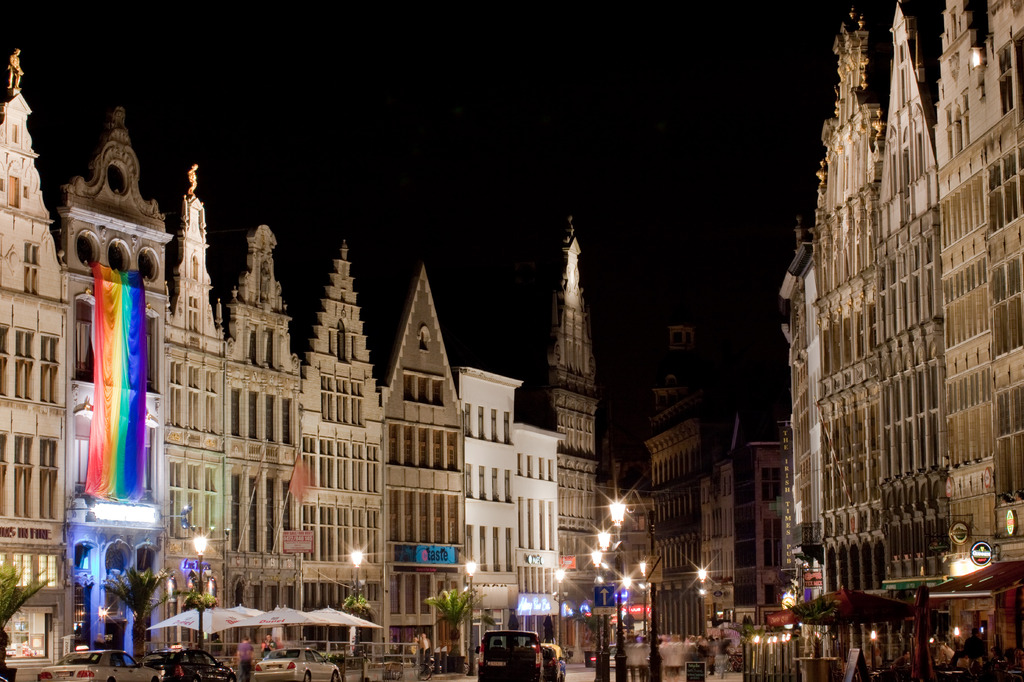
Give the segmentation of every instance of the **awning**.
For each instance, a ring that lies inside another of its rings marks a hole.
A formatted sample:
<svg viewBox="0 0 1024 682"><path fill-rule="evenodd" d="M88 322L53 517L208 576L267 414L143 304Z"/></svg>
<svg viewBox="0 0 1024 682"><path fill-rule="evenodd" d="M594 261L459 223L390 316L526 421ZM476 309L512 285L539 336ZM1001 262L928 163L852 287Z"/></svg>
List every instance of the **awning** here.
<svg viewBox="0 0 1024 682"><path fill-rule="evenodd" d="M996 563L972 573L952 579L931 591L929 605L933 607L945 600L956 598L986 598L1015 587L1024 582L1024 561L1006 561Z"/></svg>
<svg viewBox="0 0 1024 682"><path fill-rule="evenodd" d="M946 579L942 576L920 576L922 577L904 578L897 578L882 581L883 588L887 590L900 591L902 590L915 589L923 584L930 588L942 584Z"/></svg>

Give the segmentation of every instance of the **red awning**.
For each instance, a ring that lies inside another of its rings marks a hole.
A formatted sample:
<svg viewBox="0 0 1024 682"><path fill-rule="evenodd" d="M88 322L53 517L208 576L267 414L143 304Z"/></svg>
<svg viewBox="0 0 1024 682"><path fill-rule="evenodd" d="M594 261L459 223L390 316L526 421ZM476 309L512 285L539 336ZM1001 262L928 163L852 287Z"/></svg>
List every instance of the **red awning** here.
<svg viewBox="0 0 1024 682"><path fill-rule="evenodd" d="M1024 582L1024 561L1005 561L996 563L969 574L952 579L932 589L930 595L929 606L934 607L946 600L956 598L986 598L1015 587Z"/></svg>

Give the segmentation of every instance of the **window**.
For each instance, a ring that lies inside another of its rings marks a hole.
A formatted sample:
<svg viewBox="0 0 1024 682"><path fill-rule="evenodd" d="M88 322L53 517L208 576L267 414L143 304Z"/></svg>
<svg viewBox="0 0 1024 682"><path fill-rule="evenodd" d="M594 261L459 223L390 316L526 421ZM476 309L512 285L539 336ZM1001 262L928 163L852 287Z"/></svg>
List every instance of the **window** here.
<svg viewBox="0 0 1024 682"><path fill-rule="evenodd" d="M39 263L38 259L39 245L31 243L25 243L24 248L24 289L26 293L38 293L38 285Z"/></svg>
<svg viewBox="0 0 1024 682"><path fill-rule="evenodd" d="M491 409L491 441L498 442L497 417L497 409Z"/></svg>
<svg viewBox="0 0 1024 682"><path fill-rule="evenodd" d="M497 468L492 468L492 474L491 497L492 501L499 501L499 492L498 479L499 473Z"/></svg>
<svg viewBox="0 0 1024 682"><path fill-rule="evenodd" d="M257 364L257 344L256 331L250 331L249 340L249 359L250 363L254 365Z"/></svg>
<svg viewBox="0 0 1024 682"><path fill-rule="evenodd" d="M282 399L282 426L281 441L285 444L292 444L290 421L291 415L291 405L292 401L289 397Z"/></svg>
<svg viewBox="0 0 1024 682"><path fill-rule="evenodd" d="M33 439L28 436L16 435L14 443L14 473L15 477L14 504L13 516L28 518L28 504L32 475L32 468L30 458L30 453Z"/></svg>
<svg viewBox="0 0 1024 682"><path fill-rule="evenodd" d="M999 50L998 55L1000 99L1001 105L1001 113L1005 115L1014 108L1014 94L1011 58L1012 52L1011 45L1007 44Z"/></svg>
<svg viewBox="0 0 1024 682"><path fill-rule="evenodd" d="M511 489L511 470L505 470L504 475L504 489L505 493L504 498L505 502L512 502Z"/></svg>
<svg viewBox="0 0 1024 682"><path fill-rule="evenodd" d="M465 488L464 492L466 497L472 497L472 477L473 465L467 463L465 469L465 483L464 481Z"/></svg>
<svg viewBox="0 0 1024 682"><path fill-rule="evenodd" d="M54 403L58 401L58 389L57 380L58 374L57 355L58 337L42 335L40 342L40 357L41 361L40 382L40 401Z"/></svg>
<svg viewBox="0 0 1024 682"><path fill-rule="evenodd" d="M41 438L39 442L39 517L45 519L56 519L58 514L57 464L57 451L58 441L54 439Z"/></svg>
<svg viewBox="0 0 1024 682"><path fill-rule="evenodd" d="M274 335L273 331L269 330L266 333L265 362L266 366L272 368L274 367Z"/></svg>
<svg viewBox="0 0 1024 682"><path fill-rule="evenodd" d="M8 176L8 205L14 208L20 208L20 179L14 176Z"/></svg>
<svg viewBox="0 0 1024 682"><path fill-rule="evenodd" d="M76 302L75 331L75 354L74 365L75 379L83 381L90 381L94 380L93 371L92 328L93 306L89 301L79 298Z"/></svg>
<svg viewBox="0 0 1024 682"><path fill-rule="evenodd" d="M231 434L235 436L240 436L240 397L241 391L238 389L232 389L231 394Z"/></svg>
<svg viewBox="0 0 1024 682"><path fill-rule="evenodd" d="M248 413L249 425L248 434L249 438L254 439L258 438L257 419L258 393L251 391L248 394Z"/></svg>
<svg viewBox="0 0 1024 682"><path fill-rule="evenodd" d="M265 435L267 441L274 441L274 411L275 397L271 395L267 395L265 398L265 411L266 415L265 426Z"/></svg>
<svg viewBox="0 0 1024 682"><path fill-rule="evenodd" d="M16 334L15 363L15 397L27 399L31 398L29 383L32 369L31 354L32 348L33 332L17 330Z"/></svg>
<svg viewBox="0 0 1024 682"><path fill-rule="evenodd" d="M510 414L507 410L504 413L504 443L509 444L511 443L510 418Z"/></svg>
<svg viewBox="0 0 1024 682"><path fill-rule="evenodd" d="M477 493L479 499L486 499L485 483L486 475L486 467L481 465L478 471L479 481L479 485Z"/></svg>
<svg viewBox="0 0 1024 682"><path fill-rule="evenodd" d="M481 439L484 438L484 410L483 406L478 406L478 421L476 437Z"/></svg>

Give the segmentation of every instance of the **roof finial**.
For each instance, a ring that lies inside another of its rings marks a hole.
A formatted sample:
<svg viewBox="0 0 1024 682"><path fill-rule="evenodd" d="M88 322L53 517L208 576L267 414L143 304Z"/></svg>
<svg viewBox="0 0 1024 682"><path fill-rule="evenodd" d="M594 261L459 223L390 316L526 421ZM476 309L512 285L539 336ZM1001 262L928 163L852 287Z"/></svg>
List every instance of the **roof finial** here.
<svg viewBox="0 0 1024 682"><path fill-rule="evenodd" d="M187 175L190 185L187 194L189 196L195 196L195 190L197 186L197 171L199 167L198 164L193 163Z"/></svg>
<svg viewBox="0 0 1024 682"><path fill-rule="evenodd" d="M571 240L574 235L573 216L569 215L567 218L568 225L567 230L567 241Z"/></svg>
<svg viewBox="0 0 1024 682"><path fill-rule="evenodd" d="M20 65L20 49L15 48L9 58L8 77L8 91L12 94L20 90L20 85L21 79L24 73Z"/></svg>

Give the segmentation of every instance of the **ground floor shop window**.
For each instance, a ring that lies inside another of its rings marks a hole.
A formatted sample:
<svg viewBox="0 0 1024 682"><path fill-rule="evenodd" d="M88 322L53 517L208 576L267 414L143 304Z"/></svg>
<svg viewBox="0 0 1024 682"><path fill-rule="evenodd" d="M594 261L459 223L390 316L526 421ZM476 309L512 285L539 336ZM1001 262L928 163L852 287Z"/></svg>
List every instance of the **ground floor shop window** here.
<svg viewBox="0 0 1024 682"><path fill-rule="evenodd" d="M24 609L16 613L14 617L9 621L5 629L9 639L7 654L7 659L22 659L44 657L48 655L52 624L52 614L45 611Z"/></svg>

